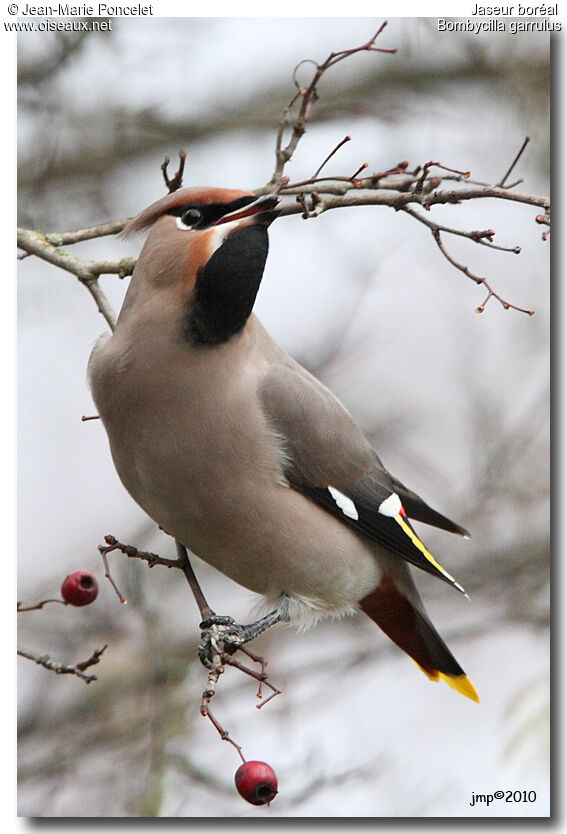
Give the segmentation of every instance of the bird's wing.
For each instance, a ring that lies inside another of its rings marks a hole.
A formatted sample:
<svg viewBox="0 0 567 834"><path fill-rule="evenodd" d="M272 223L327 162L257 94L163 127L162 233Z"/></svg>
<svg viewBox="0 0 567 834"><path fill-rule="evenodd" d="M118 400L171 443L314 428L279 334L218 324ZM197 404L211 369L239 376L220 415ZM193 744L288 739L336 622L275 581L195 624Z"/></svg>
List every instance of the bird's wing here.
<svg viewBox="0 0 567 834"><path fill-rule="evenodd" d="M416 494L390 475L352 418L336 397L322 384L287 356L272 365L264 377L260 390L263 409L271 424L282 439L285 454L284 469L290 485L343 521L393 553L462 590L452 577L438 563L418 537L409 522L408 517L466 536L465 530L431 508Z"/></svg>

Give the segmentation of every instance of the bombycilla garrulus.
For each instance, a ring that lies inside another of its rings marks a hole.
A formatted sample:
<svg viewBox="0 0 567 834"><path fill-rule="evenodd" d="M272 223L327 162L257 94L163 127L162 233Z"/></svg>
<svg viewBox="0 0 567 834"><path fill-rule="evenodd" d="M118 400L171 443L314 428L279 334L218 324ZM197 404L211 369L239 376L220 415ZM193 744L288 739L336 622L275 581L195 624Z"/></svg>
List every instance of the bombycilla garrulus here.
<svg viewBox="0 0 567 834"><path fill-rule="evenodd" d="M360 608L434 680L442 679L466 696L478 701L477 692L429 620L410 572L408 562L463 590L439 564L414 532L410 518L462 535L467 531L440 514L390 474L340 401L321 383L276 345L252 312L268 253L268 227L277 215L277 197L217 188L188 188L167 195L133 218L124 234L150 230L138 260L113 335L100 337L89 360L89 376L93 397L106 430L116 470L129 493L156 523L204 560L241 585L265 597L271 620L305 624Z"/></svg>

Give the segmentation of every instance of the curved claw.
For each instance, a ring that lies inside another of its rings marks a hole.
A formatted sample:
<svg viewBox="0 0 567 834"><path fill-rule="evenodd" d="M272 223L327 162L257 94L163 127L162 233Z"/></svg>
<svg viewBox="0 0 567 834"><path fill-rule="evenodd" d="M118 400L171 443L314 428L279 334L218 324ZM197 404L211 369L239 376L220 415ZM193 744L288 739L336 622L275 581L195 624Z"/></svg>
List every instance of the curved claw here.
<svg viewBox="0 0 567 834"><path fill-rule="evenodd" d="M200 625L201 629L201 639L198 645L198 651L199 657L204 666L209 669L216 668L222 663L223 656L234 654L247 640L244 627L235 622L233 618L226 616L218 616L214 615L205 619Z"/></svg>
<svg viewBox="0 0 567 834"><path fill-rule="evenodd" d="M278 611L274 611L254 623L243 625L239 624L230 616L213 614L202 621L200 625L201 630L201 639L198 646L199 657L204 666L209 669L216 668L222 664L223 656L233 654L248 642L284 618Z"/></svg>

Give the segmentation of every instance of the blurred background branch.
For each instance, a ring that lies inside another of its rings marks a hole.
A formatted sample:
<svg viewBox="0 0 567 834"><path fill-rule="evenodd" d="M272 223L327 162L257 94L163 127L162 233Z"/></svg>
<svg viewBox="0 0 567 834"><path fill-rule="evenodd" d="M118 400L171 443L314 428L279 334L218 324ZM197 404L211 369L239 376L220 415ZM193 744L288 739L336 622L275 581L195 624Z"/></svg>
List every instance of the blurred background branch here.
<svg viewBox="0 0 567 834"><path fill-rule="evenodd" d="M222 87L214 91L216 99L186 115L173 113L158 99L143 106L96 100L85 112L70 113L60 100L58 87L71 59L80 60L82 52L88 53L89 40L79 33L54 39L47 55L23 57L19 77L22 113L34 111L34 134L19 155L18 180L23 193L32 188L41 196L47 187L81 178L85 171L93 179L106 181L129 159L154 152L158 159L164 148L189 146L230 133L272 132L289 97L289 72L276 79L263 79L256 73L250 92L228 100ZM508 38L506 44L496 52L490 40L464 35L459 37L459 53L442 62L433 60L430 51L418 69L415 60L391 60L361 65L356 74L336 72L321 84L319 102L309 118L315 123L335 122L345 118L384 119L393 126L417 104L420 111L425 106L436 109L438 101L447 96L448 106L456 88L468 84L481 95L496 95L499 100L523 114L529 102L530 121L534 120L536 149L545 160L545 151L539 142L549 91L549 64L546 55L527 55L520 39ZM213 27L212 23L195 24L195 33L187 35L188 44L195 39L197 51ZM189 101L179 102L181 111L187 109ZM61 127L65 127L65 139L61 142ZM45 132L46 120L52 128ZM314 43L316 53L322 49Z"/></svg>

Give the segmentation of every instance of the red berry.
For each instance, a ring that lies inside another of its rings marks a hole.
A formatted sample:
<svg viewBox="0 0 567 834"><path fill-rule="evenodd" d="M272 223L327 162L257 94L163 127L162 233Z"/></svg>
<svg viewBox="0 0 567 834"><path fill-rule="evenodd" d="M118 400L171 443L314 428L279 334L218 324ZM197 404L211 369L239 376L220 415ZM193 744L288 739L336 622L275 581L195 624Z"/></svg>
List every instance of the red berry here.
<svg viewBox="0 0 567 834"><path fill-rule="evenodd" d="M275 797L277 793L277 778L275 772L268 764L258 761L245 761L238 769L235 774L235 783L238 791L243 798L250 803L257 806L270 803Z"/></svg>
<svg viewBox="0 0 567 834"><path fill-rule="evenodd" d="M84 606L93 602L96 598L98 594L98 585L96 579L92 573L82 570L74 572L66 577L61 587L61 593L64 600L74 606Z"/></svg>

